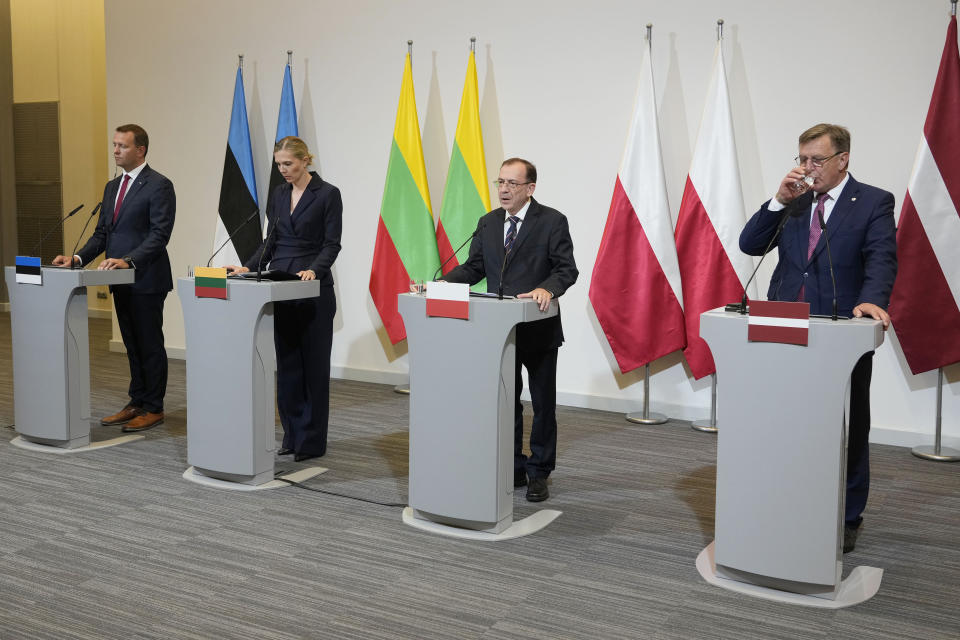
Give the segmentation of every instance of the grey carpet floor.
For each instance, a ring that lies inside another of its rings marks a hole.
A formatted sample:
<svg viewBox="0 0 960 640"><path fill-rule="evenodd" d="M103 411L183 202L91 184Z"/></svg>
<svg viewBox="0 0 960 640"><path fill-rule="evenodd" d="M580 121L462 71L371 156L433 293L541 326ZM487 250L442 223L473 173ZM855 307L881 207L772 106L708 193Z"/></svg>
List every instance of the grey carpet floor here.
<svg viewBox="0 0 960 640"><path fill-rule="evenodd" d="M201 487L180 478L187 465L183 362L171 361L166 424L134 444L64 457L25 451L8 444L15 431L0 427L0 639L196 638L479 639L796 639L960 639L960 465L924 462L898 447L872 446L873 489L858 549L845 557L845 573L861 564L885 569L881 591L869 602L845 610L823 611L752 599L705 584L695 569L695 556L712 538L716 439L676 420L656 427L630 424L619 414L560 407L559 467L551 478L551 499L537 507L516 496L515 519L545 507L562 510L563 516L536 535L499 543L457 541L414 530L401 523L401 510L294 487L243 494ZM308 487L383 502L405 503L407 482L407 399L383 385L334 380L332 386L329 454L321 462L331 471L307 482ZM91 320L92 410L97 417L115 411L125 402L126 356L107 352L109 321ZM13 423L9 316L0 313L0 426ZM95 426L94 440L117 436L117 430ZM279 471L307 465L278 460Z"/></svg>

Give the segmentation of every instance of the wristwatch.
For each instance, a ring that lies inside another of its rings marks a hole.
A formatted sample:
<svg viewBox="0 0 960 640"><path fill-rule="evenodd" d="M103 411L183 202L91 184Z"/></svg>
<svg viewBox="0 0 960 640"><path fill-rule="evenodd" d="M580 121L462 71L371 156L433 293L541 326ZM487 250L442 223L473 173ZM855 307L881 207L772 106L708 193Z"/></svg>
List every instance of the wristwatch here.
<svg viewBox="0 0 960 640"><path fill-rule="evenodd" d="M122 259L126 262L127 262L131 269L132 268L136 268L133 260L132 257L128 256L124 256Z"/></svg>

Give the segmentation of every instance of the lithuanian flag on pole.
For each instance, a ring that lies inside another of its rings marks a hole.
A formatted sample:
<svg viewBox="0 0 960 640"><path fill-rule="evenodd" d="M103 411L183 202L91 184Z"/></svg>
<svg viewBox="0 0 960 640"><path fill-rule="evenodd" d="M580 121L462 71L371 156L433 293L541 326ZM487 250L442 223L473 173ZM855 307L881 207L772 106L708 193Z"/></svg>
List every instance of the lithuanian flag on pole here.
<svg viewBox="0 0 960 640"><path fill-rule="evenodd" d="M410 280L428 281L432 279L440 264L438 254L413 86L411 58L409 52L406 58L394 134L391 148L374 252L369 288L373 300L391 342L395 344L406 338L405 328L398 310L398 294L410 291Z"/></svg>
<svg viewBox="0 0 960 640"><path fill-rule="evenodd" d="M451 256L455 247L460 246L475 230L479 218L491 210L490 191L486 169L479 111L478 85L475 58L472 41L455 138L440 213L440 220L436 232L438 249L443 261ZM459 257L454 257L444 267L445 274L459 264ZM480 282L475 288L485 291L485 282Z"/></svg>

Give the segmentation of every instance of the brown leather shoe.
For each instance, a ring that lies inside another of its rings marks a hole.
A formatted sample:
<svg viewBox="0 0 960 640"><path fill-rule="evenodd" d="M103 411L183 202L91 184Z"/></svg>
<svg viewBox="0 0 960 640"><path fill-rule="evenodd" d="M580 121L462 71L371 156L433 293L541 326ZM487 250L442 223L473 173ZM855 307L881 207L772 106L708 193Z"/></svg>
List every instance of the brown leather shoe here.
<svg viewBox="0 0 960 640"><path fill-rule="evenodd" d="M117 413L101 419L101 425L108 426L113 426L124 425L144 412L139 408L128 405Z"/></svg>
<svg viewBox="0 0 960 640"><path fill-rule="evenodd" d="M147 430L164 422L164 414L161 412L157 413L144 413L130 420L127 424L122 427L122 432L138 432Z"/></svg>

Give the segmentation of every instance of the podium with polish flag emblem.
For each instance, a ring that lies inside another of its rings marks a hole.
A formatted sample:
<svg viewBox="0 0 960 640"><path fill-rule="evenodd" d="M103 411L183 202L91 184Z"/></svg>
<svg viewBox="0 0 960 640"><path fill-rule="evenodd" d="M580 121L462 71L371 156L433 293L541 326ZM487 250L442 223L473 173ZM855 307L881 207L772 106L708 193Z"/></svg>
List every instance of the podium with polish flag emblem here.
<svg viewBox="0 0 960 640"><path fill-rule="evenodd" d="M543 313L534 301L470 295L468 313L449 309L445 316L430 315L431 300L428 295L401 294L397 303L407 332L410 373L409 445L409 496L403 519L409 525L444 535L473 539L505 539L535 532L561 514L557 511L542 510L517 523L513 521L515 369L515 325L543 319L558 315L556 300Z"/></svg>
<svg viewBox="0 0 960 640"><path fill-rule="evenodd" d="M849 379L859 357L883 344L882 322L867 318L839 319L810 317L807 303L750 301L749 315L717 309L701 314L700 333L709 346L717 367L719 396L718 419L725 427L718 433L715 526L715 539L697 558L698 571L710 583L759 597L827 608L845 607L871 598L878 590L883 570L859 566L841 581L846 471L846 418L849 413Z"/></svg>

